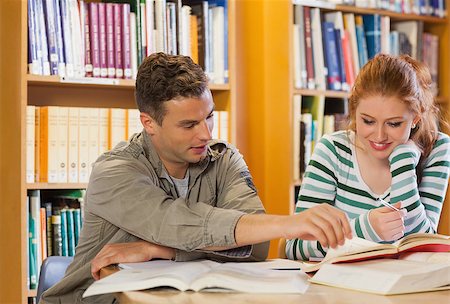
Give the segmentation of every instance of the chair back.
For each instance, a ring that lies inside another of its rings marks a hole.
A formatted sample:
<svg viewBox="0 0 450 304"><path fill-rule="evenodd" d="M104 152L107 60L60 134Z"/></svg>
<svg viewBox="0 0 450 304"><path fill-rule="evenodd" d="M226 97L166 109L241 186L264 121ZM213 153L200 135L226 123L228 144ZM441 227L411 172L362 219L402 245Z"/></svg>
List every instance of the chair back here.
<svg viewBox="0 0 450 304"><path fill-rule="evenodd" d="M74 257L64 256L48 256L44 261L41 266L38 286L37 297L37 302L38 304L42 293L54 285L61 280L64 276L67 268L72 261Z"/></svg>

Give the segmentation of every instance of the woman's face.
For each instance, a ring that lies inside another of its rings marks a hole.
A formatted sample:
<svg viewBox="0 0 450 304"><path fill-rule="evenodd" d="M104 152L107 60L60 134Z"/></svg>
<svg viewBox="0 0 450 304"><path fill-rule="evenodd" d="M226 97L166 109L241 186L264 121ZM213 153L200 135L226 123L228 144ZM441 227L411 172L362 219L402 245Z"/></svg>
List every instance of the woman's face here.
<svg viewBox="0 0 450 304"><path fill-rule="evenodd" d="M409 139L413 123L417 123L418 117L409 109L407 104L396 97L388 97L380 95L374 95L360 99L359 103L356 109L356 115L355 119L356 127L356 135L357 141L361 144L365 152L372 158L386 161L396 146L406 143Z"/></svg>

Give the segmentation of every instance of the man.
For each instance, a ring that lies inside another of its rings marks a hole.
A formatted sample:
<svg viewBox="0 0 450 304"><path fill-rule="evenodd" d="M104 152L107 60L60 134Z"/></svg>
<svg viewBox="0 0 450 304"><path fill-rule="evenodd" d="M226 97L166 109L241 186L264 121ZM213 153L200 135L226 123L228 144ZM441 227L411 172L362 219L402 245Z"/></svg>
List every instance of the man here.
<svg viewBox="0 0 450 304"><path fill-rule="evenodd" d="M235 148L224 142L211 139L214 105L205 74L189 57L168 55L160 53L147 57L139 68L136 83L136 99L144 129L142 133L134 135L129 142L120 144L111 151L100 156L93 168L86 195L84 223L75 257L63 280L43 294L43 303L110 303L115 301L110 294L82 299L83 292L93 281L91 274L96 278L101 267L118 262L141 261L160 258L182 261L204 258L226 261L265 260L268 250L268 240L283 237L319 240L323 246L335 246L351 235L347 219L343 213L325 204L297 215L289 216L266 215L247 167L242 157Z"/></svg>

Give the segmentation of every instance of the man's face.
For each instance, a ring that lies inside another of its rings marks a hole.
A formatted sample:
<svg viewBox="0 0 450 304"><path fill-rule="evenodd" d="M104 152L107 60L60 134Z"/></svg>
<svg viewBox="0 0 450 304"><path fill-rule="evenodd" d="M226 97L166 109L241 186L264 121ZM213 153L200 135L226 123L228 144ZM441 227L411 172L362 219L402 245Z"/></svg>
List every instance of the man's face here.
<svg viewBox="0 0 450 304"><path fill-rule="evenodd" d="M366 152L370 157L380 160L387 160L389 156L397 145L406 143L410 137L412 122L417 119L414 114L408 107L406 103L395 97L387 97L379 95L375 95L361 99L356 110L356 135L358 142L362 144Z"/></svg>
<svg viewBox="0 0 450 304"><path fill-rule="evenodd" d="M179 98L168 101L164 103L166 113L160 126L153 119L150 127L145 129L151 135L152 141L158 153L166 168L173 177L179 177L174 175L181 168L187 168L190 163L197 163L206 156L207 150L206 144L212 139L211 134L213 127L213 115L214 105L210 91L206 90L200 98Z"/></svg>

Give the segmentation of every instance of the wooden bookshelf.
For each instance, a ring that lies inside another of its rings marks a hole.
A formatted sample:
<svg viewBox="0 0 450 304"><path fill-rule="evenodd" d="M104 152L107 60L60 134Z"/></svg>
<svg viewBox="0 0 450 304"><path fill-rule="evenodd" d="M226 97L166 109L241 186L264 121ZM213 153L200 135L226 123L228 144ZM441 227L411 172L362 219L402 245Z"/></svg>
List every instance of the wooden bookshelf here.
<svg viewBox="0 0 450 304"><path fill-rule="evenodd" d="M44 189L75 189L86 188L87 184L60 184L38 183L26 184L25 179L25 128L26 105L45 106L63 106L78 107L135 108L134 95L134 80L115 80L111 81L86 79L82 81L61 79L57 76L39 76L27 74L27 29L27 0L7 0L0 2L0 43L5 47L0 50L0 69L1 73L0 92L0 142L3 147L0 151L0 206L0 268L5 275L0 276L0 303L27 303L29 297L36 297L36 291L29 291L27 287L27 267L28 263L27 246L28 239L27 222L27 190ZM228 32L229 48L228 55L229 83L219 85L213 83L209 86L212 91L217 110L229 111L229 137L232 143L238 145L244 140L237 131L239 125L238 112L243 108L236 103L236 72L235 58L236 54L235 31L235 0L228 2Z"/></svg>
<svg viewBox="0 0 450 304"><path fill-rule="evenodd" d="M246 111L240 111L245 127L241 129L248 141L241 149L247 161L260 195L268 213L287 214L292 210L294 187L300 185L301 181L293 179L292 134L292 101L294 95L348 98L350 93L344 92L309 90L301 90L294 88L293 73L293 43L292 39L293 25L293 3L302 3L302 0L280 0L278 1L238 1L236 17L239 30L236 41L241 46L240 53L237 57L237 65L241 67L242 72L237 75L240 86L237 99L239 103L246 103ZM448 19L408 14L400 14L388 11L357 8L349 6L335 6L334 10L359 14L378 14L391 17L391 20L415 20L424 22L424 31L440 36L439 73L439 95L437 99L442 108L449 109L450 84L450 62L446 53L450 46L450 39ZM450 234L450 193L447 197L438 232ZM269 257L277 257L277 242L272 242ZM319 8L322 1L309 1L304 2L316 3ZM329 4L325 4L323 9L329 10ZM450 121L447 113L446 120Z"/></svg>

